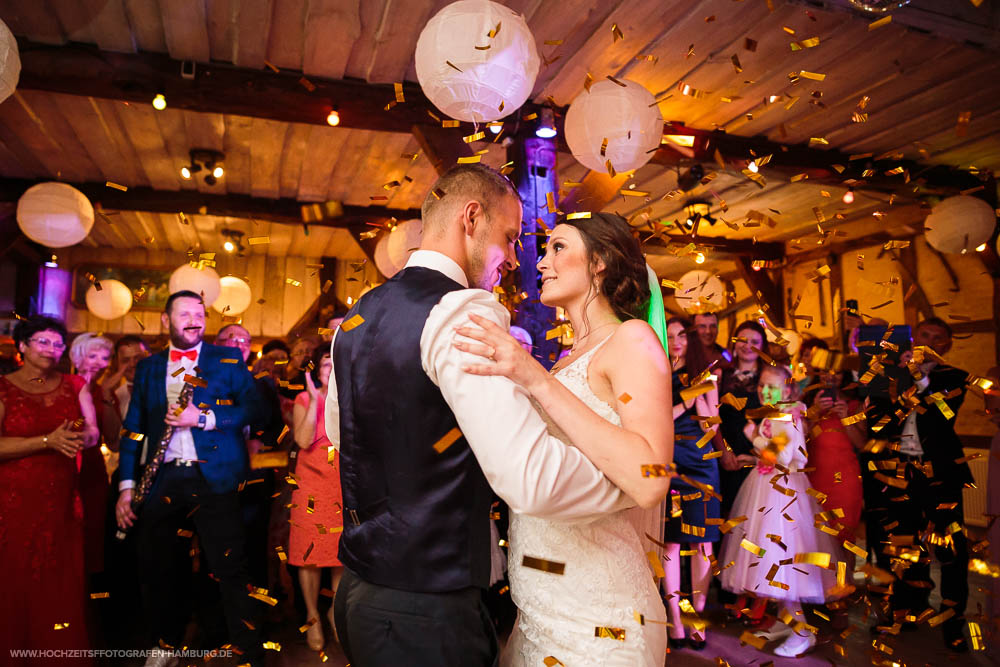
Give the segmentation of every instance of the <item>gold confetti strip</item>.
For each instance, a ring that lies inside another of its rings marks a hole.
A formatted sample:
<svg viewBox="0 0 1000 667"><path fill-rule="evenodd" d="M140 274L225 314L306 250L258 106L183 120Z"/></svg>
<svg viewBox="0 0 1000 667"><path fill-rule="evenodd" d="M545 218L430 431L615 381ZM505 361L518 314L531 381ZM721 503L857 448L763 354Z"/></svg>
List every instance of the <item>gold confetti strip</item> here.
<svg viewBox="0 0 1000 667"><path fill-rule="evenodd" d="M625 641L626 637L625 629L621 628L607 627L599 626L595 628L595 637L614 639L620 641Z"/></svg>
<svg viewBox="0 0 1000 667"><path fill-rule="evenodd" d="M632 400L632 398L627 392L622 394L618 397L618 400L624 404L625 404Z"/></svg>
<svg viewBox="0 0 1000 667"><path fill-rule="evenodd" d="M766 550L745 538L743 538L740 544L740 547L759 557L763 557L766 552Z"/></svg>
<svg viewBox="0 0 1000 667"><path fill-rule="evenodd" d="M110 597L110 592L99 592L97 593L91 593L90 596L91 599L105 599Z"/></svg>
<svg viewBox="0 0 1000 667"><path fill-rule="evenodd" d="M269 236L264 236L260 237L248 237L248 244L252 246L255 245L268 244L271 242Z"/></svg>
<svg viewBox="0 0 1000 667"><path fill-rule="evenodd" d="M393 86L394 86L395 102L400 103L406 102L405 101L402 83L394 83Z"/></svg>
<svg viewBox="0 0 1000 667"><path fill-rule="evenodd" d="M740 644L747 644L752 646L758 650L763 650L768 641L761 637L756 636L752 631L746 629L739 638Z"/></svg>
<svg viewBox="0 0 1000 667"><path fill-rule="evenodd" d="M956 611L953 609L947 609L947 610L928 619L927 622L929 626L933 628L954 616Z"/></svg>
<svg viewBox="0 0 1000 667"><path fill-rule="evenodd" d="M611 29L613 36L613 43L624 39L623 33L619 27L617 23L612 23Z"/></svg>
<svg viewBox="0 0 1000 667"><path fill-rule="evenodd" d="M361 315L356 313L356 314L347 320L342 323L340 327L341 331L348 332L364 323L365 321Z"/></svg>
<svg viewBox="0 0 1000 667"><path fill-rule="evenodd" d="M798 51L818 46L820 42L820 37L813 37L804 40L791 42L790 47L792 51Z"/></svg>
<svg viewBox="0 0 1000 667"><path fill-rule="evenodd" d="M682 400L687 401L691 400L716 388L715 382L707 381L694 386L688 387L683 389L679 392Z"/></svg>
<svg viewBox="0 0 1000 667"><path fill-rule="evenodd" d="M522 566L561 576L564 574L565 564L560 562L551 561L526 555L524 555L522 561Z"/></svg>
<svg viewBox="0 0 1000 667"><path fill-rule="evenodd" d="M474 134L468 135L463 137L463 141L466 143L472 143L480 140L485 137L485 131L480 131Z"/></svg>
<svg viewBox="0 0 1000 667"><path fill-rule="evenodd" d="M740 516L726 521L720 526L720 530L723 534L727 534L730 530L748 519L748 516Z"/></svg>
<svg viewBox="0 0 1000 667"><path fill-rule="evenodd" d="M546 667L565 667L564 663L563 663L556 658L552 656L548 656L544 658L543 662Z"/></svg>
<svg viewBox="0 0 1000 667"><path fill-rule="evenodd" d="M889 24L892 20L892 15L888 15L873 22L868 25L868 31L872 31Z"/></svg>
<svg viewBox="0 0 1000 667"><path fill-rule="evenodd" d="M829 553L813 552L805 552L796 554L793 558L793 563L802 563L816 566L827 569L830 567L831 556Z"/></svg>
<svg viewBox="0 0 1000 667"><path fill-rule="evenodd" d="M591 218L591 211L585 211L583 212L577 212L568 214L566 217L567 220L586 219Z"/></svg>
<svg viewBox="0 0 1000 667"><path fill-rule="evenodd" d="M662 464L641 464L641 473L643 477L664 477L669 475L669 467Z"/></svg>
<svg viewBox="0 0 1000 667"><path fill-rule="evenodd" d="M731 54L731 60L732 64L736 73L742 73L743 69L737 54Z"/></svg>
<svg viewBox="0 0 1000 667"><path fill-rule="evenodd" d="M463 436L459 428L456 427L452 429L436 442L433 447L437 453L442 453L450 447L456 441Z"/></svg>
<svg viewBox="0 0 1000 667"><path fill-rule="evenodd" d="M111 181L106 181L106 187L122 191L124 192L128 190L128 187Z"/></svg>
<svg viewBox="0 0 1000 667"><path fill-rule="evenodd" d="M70 625L68 622L66 623L55 623L53 628L54 630L58 630L67 629Z"/></svg>
<svg viewBox="0 0 1000 667"><path fill-rule="evenodd" d="M263 648L280 652L281 650L281 645L279 642L269 641L264 641L263 644Z"/></svg>
<svg viewBox="0 0 1000 667"><path fill-rule="evenodd" d="M826 77L826 74L810 72L805 70L801 70L797 73L799 77L817 81L824 81Z"/></svg>
<svg viewBox="0 0 1000 667"><path fill-rule="evenodd" d="M480 162L482 156L477 154L472 156L464 157L459 157L457 160L457 164L471 164Z"/></svg>

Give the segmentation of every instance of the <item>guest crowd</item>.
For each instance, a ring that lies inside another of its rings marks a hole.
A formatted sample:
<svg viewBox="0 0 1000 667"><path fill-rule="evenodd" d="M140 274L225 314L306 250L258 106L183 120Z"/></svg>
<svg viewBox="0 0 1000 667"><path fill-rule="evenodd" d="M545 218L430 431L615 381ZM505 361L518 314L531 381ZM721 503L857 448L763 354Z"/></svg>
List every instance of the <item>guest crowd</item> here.
<svg viewBox="0 0 1000 667"><path fill-rule="evenodd" d="M20 366L0 379L0 586L0 647L59 649L232 645L249 662L259 662L268 622L280 621L280 610L294 608L310 649L321 651L332 634L332 601L342 574L337 548L343 524L338 456L326 436L323 405L331 378L330 339L307 335L290 341L271 340L257 350L247 329L230 323L205 342L205 308L197 294L180 292L171 296L162 319L171 334L166 346L154 351L142 336L69 335L61 322L41 315L21 320L13 333ZM676 471L665 506L663 595L668 612L670 644L701 650L709 640L704 625L689 620L703 611L712 587L731 614L768 639L782 638L777 654L797 656L815 644L815 634L794 632L814 609L837 630L845 629L847 604L854 592L851 573L867 559L871 573L895 584L869 588L875 631L905 631L935 615L949 649L963 651L969 549L963 527L962 488L972 480L954 424L967 390L968 374L943 362L953 339L947 322L925 319L912 332L912 351L882 362L908 370L916 381L905 392L876 391L864 365L848 368L825 340L807 338L793 360L756 319L739 323L722 346L715 314L669 318L667 328L673 384ZM805 576L777 563L800 554L829 554L821 576ZM940 562L942 609L929 609L931 558ZM872 343L853 335L843 341L856 354ZM753 568L746 561L757 549L766 553ZM343 318L338 313L324 328L333 330Z"/></svg>

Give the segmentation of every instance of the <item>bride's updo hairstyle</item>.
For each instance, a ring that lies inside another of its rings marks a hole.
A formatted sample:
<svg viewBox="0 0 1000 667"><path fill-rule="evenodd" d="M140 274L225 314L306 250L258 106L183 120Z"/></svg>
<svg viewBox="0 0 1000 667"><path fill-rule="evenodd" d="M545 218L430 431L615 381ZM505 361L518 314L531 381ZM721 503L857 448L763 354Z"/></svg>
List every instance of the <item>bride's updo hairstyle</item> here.
<svg viewBox="0 0 1000 667"><path fill-rule="evenodd" d="M619 215L597 212L592 212L590 217L569 220L561 216L556 223L574 227L580 234L593 266L601 259L606 268L599 276L599 290L607 300L615 313L621 319L645 319L651 295L645 259L627 221Z"/></svg>

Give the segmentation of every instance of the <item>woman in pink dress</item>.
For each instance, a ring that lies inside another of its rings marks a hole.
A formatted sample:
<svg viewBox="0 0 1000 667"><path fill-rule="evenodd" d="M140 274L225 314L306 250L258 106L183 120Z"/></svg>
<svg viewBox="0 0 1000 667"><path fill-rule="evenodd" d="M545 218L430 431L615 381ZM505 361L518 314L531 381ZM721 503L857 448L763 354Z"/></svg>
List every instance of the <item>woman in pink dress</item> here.
<svg viewBox="0 0 1000 667"><path fill-rule="evenodd" d="M320 651L325 644L318 606L321 568L332 568L331 588L335 597L343 570L338 554L339 540L343 529L342 502L338 451L332 449L325 430L324 405L332 370L329 348L320 347L313 356L313 368L304 374L307 390L297 395L294 408L294 437L299 449L295 471L297 486L292 495L289 564L299 567L299 579L307 612L307 641L310 649ZM332 603L327 617L333 629L333 607Z"/></svg>
<svg viewBox="0 0 1000 667"><path fill-rule="evenodd" d="M60 322L40 315L20 321L14 331L14 340L23 359L23 367L0 378L0 504L0 589L4 598L0 608L0 645L4 653L3 664L41 665L40 659L16 659L7 652L12 649L89 649L85 610L86 600L82 513L78 492L77 453L97 442L94 407L83 378L58 372L57 366L65 348L65 329ZM59 660L60 664L91 664L90 658Z"/></svg>

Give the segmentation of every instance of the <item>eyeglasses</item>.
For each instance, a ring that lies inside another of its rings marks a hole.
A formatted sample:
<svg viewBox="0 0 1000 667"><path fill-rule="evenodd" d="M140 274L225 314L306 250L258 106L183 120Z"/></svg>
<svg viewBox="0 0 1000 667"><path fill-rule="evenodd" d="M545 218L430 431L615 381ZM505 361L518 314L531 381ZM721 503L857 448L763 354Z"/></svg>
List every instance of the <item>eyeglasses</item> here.
<svg viewBox="0 0 1000 667"><path fill-rule="evenodd" d="M65 350L67 346L62 341L54 341L47 339L32 338L27 342L34 343L39 347L44 349L49 348L60 351Z"/></svg>

